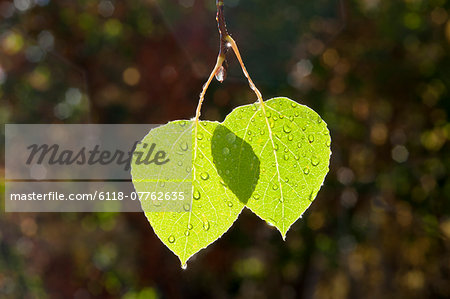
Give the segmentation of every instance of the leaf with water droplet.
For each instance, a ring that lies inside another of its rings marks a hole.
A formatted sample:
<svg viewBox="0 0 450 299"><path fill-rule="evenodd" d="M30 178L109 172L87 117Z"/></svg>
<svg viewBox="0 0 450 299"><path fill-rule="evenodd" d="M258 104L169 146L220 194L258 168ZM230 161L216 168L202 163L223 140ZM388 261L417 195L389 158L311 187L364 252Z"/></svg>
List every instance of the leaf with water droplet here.
<svg viewBox="0 0 450 299"><path fill-rule="evenodd" d="M166 157L169 161L163 165L138 163L134 153L131 173L136 192L140 193L142 208L152 228L163 243L178 256L183 267L190 257L216 240L226 232L237 218L244 206L244 202L235 194L236 186L228 187L228 181L220 177L212 153L212 142L216 142L215 147L223 156L223 148L227 145L228 162L222 166L221 170L232 172L227 165L237 165L237 152L241 151L242 142L235 148L231 149L230 142L238 142L237 137L231 132L225 129L230 135L225 135L219 140L212 140L217 128L222 127L218 122L201 121L197 127L193 121L174 121L150 131L136 148L135 153L145 152L144 144L156 144L155 151L161 149L167 153ZM156 191L171 192L183 191L184 199L178 209L167 208L167 200L151 200L151 194ZM143 200L144 192L148 192L147 200ZM184 186L183 190L176 189L180 186ZM159 203L156 208L154 202Z"/></svg>
<svg viewBox="0 0 450 299"><path fill-rule="evenodd" d="M320 117L316 112L287 98L275 98L264 102L264 110L260 103L238 107L227 116L222 124L250 145L259 159L261 169L257 183L253 192L256 196L250 196L246 206L259 216L278 229L284 238L291 225L299 218L309 206L320 188L329 170L328 166L331 153L329 146L331 142L326 123ZM247 132L259 132L263 130L268 131L267 135L259 135L251 140ZM287 150L280 151L280 147ZM296 159L288 159L292 156Z"/></svg>

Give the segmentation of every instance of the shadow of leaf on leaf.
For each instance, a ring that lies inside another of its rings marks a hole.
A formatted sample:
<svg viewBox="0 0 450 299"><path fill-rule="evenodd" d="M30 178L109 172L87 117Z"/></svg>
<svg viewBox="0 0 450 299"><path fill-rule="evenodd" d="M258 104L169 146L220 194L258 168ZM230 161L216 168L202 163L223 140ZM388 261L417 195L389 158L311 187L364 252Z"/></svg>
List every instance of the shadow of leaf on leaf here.
<svg viewBox="0 0 450 299"><path fill-rule="evenodd" d="M214 131L211 141L211 150L214 163L218 171L219 175L223 180L225 184L237 197L245 205L255 189L257 183L259 178L260 168L260 163L259 159L254 152L251 146L245 141L237 136L226 127L222 125L218 125Z"/></svg>

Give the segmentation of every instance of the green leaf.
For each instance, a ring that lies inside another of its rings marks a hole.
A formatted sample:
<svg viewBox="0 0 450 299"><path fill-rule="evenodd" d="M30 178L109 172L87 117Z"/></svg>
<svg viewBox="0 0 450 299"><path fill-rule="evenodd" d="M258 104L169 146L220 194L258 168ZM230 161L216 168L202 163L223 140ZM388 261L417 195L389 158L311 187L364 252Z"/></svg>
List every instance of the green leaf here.
<svg viewBox="0 0 450 299"><path fill-rule="evenodd" d="M238 107L227 116L223 124L238 137L242 139L249 144L260 160L260 172L256 187L246 205L250 209L260 217L270 224L276 226L284 238L291 225L299 218L310 205L315 198L329 169L330 149L331 140L326 124L316 112L289 99L280 97L266 101L263 110L259 103Z"/></svg>
<svg viewBox="0 0 450 299"><path fill-rule="evenodd" d="M201 121L198 125L191 121L176 121L152 130L147 135L136 148L135 153L145 151L143 144L157 144L159 148L163 148L170 160L166 165L138 165L133 159L132 170L133 183L137 192L176 192L187 190L186 200L180 205L171 205L164 201L145 201L141 197L141 205L150 224L163 243L178 256L184 268L190 257L213 242L229 229L243 208L246 201L254 190L245 185L250 182L251 186L255 186L259 169L259 161L251 150L250 146L231 132L216 122ZM255 180L242 180L241 184L232 182L228 179L231 174L235 175L239 172ZM252 160L251 168L248 163L236 160L238 151ZM222 166L216 167L215 162ZM230 168L229 164L237 167Z"/></svg>

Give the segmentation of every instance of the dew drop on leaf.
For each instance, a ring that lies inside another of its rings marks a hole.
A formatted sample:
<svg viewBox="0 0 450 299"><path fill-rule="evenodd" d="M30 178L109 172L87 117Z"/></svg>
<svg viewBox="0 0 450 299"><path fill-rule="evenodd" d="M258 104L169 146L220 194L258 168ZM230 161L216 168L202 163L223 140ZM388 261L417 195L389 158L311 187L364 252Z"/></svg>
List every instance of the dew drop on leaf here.
<svg viewBox="0 0 450 299"><path fill-rule="evenodd" d="M255 200L259 200L260 198L261 197L257 194L254 194L253 197Z"/></svg>
<svg viewBox="0 0 450 299"><path fill-rule="evenodd" d="M310 134L309 136L308 134L308 140L310 143L314 142L314 135Z"/></svg>
<svg viewBox="0 0 450 299"><path fill-rule="evenodd" d="M291 134L289 135L288 136L288 140L291 141L293 140L293 135Z"/></svg>
<svg viewBox="0 0 450 299"><path fill-rule="evenodd" d="M308 175L310 171L308 167L306 167L303 169L303 173L306 175Z"/></svg>
<svg viewBox="0 0 450 299"><path fill-rule="evenodd" d="M272 188L273 190L277 190L278 189L278 185L274 184L273 184Z"/></svg>
<svg viewBox="0 0 450 299"><path fill-rule="evenodd" d="M180 143L180 148L182 151L186 151L188 150L188 146L187 142L184 142Z"/></svg>
<svg viewBox="0 0 450 299"><path fill-rule="evenodd" d="M184 206L183 204L183 208L186 212L190 211L190 205L189 204L185 204Z"/></svg>
<svg viewBox="0 0 450 299"><path fill-rule="evenodd" d="M312 156L311 159L311 163L313 166L317 166L320 162L319 158L316 156Z"/></svg>
<svg viewBox="0 0 450 299"><path fill-rule="evenodd" d="M230 201L228 201L227 205L228 207L232 207L233 205L234 204Z"/></svg>
<svg viewBox="0 0 450 299"><path fill-rule="evenodd" d="M291 132L291 128L287 125L284 125L283 127L283 131L286 133L290 133Z"/></svg>
<svg viewBox="0 0 450 299"><path fill-rule="evenodd" d="M204 172L200 175L201 179L206 180L209 178L209 174L206 172Z"/></svg>
<svg viewBox="0 0 450 299"><path fill-rule="evenodd" d="M203 228L206 232L207 231L210 229L210 224L208 220L205 220L203 223Z"/></svg>
<svg viewBox="0 0 450 299"><path fill-rule="evenodd" d="M289 155L288 154L284 154L284 160L287 160L285 161L289 160Z"/></svg>
<svg viewBox="0 0 450 299"><path fill-rule="evenodd" d="M169 243L174 243L175 241L175 237L172 235L171 234L168 238Z"/></svg>
<svg viewBox="0 0 450 299"><path fill-rule="evenodd" d="M198 133L197 138L198 140L202 140L203 138L203 134L202 133Z"/></svg>
<svg viewBox="0 0 450 299"><path fill-rule="evenodd" d="M229 143L234 143L236 139L236 135L234 133L230 133L226 135L226 138Z"/></svg>
<svg viewBox="0 0 450 299"><path fill-rule="evenodd" d="M224 155L228 155L230 152L230 150L226 147L224 147L222 151L222 152Z"/></svg>
<svg viewBox="0 0 450 299"><path fill-rule="evenodd" d="M193 225L190 223L189 222L188 226L187 226L189 230L192 230L193 229Z"/></svg>
<svg viewBox="0 0 450 299"><path fill-rule="evenodd" d="M199 200L201 197L201 195L199 191L197 190L195 190L193 194L193 197L195 200Z"/></svg>

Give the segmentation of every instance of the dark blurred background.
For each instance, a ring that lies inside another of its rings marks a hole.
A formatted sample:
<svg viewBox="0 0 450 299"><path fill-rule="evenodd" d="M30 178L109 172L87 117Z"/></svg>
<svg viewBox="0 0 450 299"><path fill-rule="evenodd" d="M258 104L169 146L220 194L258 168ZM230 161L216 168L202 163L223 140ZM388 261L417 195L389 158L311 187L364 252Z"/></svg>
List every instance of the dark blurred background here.
<svg viewBox="0 0 450 299"><path fill-rule="evenodd" d="M25 213L0 214L0 298L7 298L231 298L448 298L450 294L450 121L450 0L315 0L225 0L225 11L229 29L239 46L247 68L266 99L276 96L287 96L316 110L328 124L333 139L331 169L317 198L301 220L295 222L283 243L279 233L248 211L244 211L230 230L220 239L189 261L187 270L181 270L178 259L156 237L142 213L87 213L41 214ZM193 117L200 90L215 62L218 46L214 0L135 0L123 1L15 0L0 2L0 119L5 123L157 123ZM227 80L222 84L214 81L207 93L202 118L221 121L236 106L254 102L256 98L249 88L233 55L229 55L230 68Z"/></svg>

